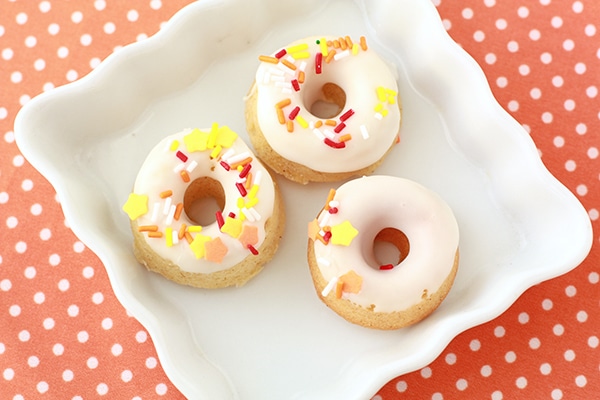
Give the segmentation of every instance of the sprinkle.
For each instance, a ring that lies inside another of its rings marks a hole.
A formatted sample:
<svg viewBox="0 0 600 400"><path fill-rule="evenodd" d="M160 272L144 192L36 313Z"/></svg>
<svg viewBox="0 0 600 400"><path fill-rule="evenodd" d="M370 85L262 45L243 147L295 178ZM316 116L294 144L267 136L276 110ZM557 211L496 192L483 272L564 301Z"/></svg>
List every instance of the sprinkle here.
<svg viewBox="0 0 600 400"><path fill-rule="evenodd" d="M380 113L378 112L374 114L374 117L379 120L382 120L383 119L383 115Z"/></svg>
<svg viewBox="0 0 600 400"><path fill-rule="evenodd" d="M325 56L329 55L328 54L328 49L327 42L325 38L321 38L319 42L321 53Z"/></svg>
<svg viewBox="0 0 600 400"><path fill-rule="evenodd" d="M315 73L317 74L321 74L322 72L322 64L323 54L319 52L319 53L316 54L315 59Z"/></svg>
<svg viewBox="0 0 600 400"><path fill-rule="evenodd" d="M192 160L188 165L186 168L186 171L190 172L189 173L193 172L193 171L198 165L198 163L194 160Z"/></svg>
<svg viewBox="0 0 600 400"><path fill-rule="evenodd" d="M322 266L326 266L325 267L330 266L330 261L323 257L318 257L317 259L317 263Z"/></svg>
<svg viewBox="0 0 600 400"><path fill-rule="evenodd" d="M171 227L166 227L165 232L166 246L168 247L172 247L173 245L173 231Z"/></svg>
<svg viewBox="0 0 600 400"><path fill-rule="evenodd" d="M160 213L160 204L161 203L157 202L155 203L154 204L153 209L151 217L151 221L153 222L157 222L159 213Z"/></svg>
<svg viewBox="0 0 600 400"><path fill-rule="evenodd" d="M282 59L281 62L284 65L293 71L295 71L297 68L294 64L286 59Z"/></svg>
<svg viewBox="0 0 600 400"><path fill-rule="evenodd" d="M180 219L182 211L183 211L183 203L181 202L177 204L176 207L174 215L174 219L178 221Z"/></svg>
<svg viewBox="0 0 600 400"><path fill-rule="evenodd" d="M378 99L381 102L386 102L387 100L387 96L385 88L381 86L380 86L376 88L376 91Z"/></svg>
<svg viewBox="0 0 600 400"><path fill-rule="evenodd" d="M163 214L166 215L168 214L172 201L172 199L171 197L167 197L164 203L163 210Z"/></svg>
<svg viewBox="0 0 600 400"><path fill-rule="evenodd" d="M330 126L336 126L337 124L337 122L335 120L329 119L325 121L325 125Z"/></svg>
<svg viewBox="0 0 600 400"><path fill-rule="evenodd" d="M227 246L223 242L220 237L215 238L209 241L204 244L205 252L205 259L212 262L221 263L228 251Z"/></svg>
<svg viewBox="0 0 600 400"><path fill-rule="evenodd" d="M354 43L352 47L352 55L354 56L358 54L359 49L359 45L356 43Z"/></svg>
<svg viewBox="0 0 600 400"><path fill-rule="evenodd" d="M282 109L277 107L276 106L276 110L278 121L281 124L285 124L285 117Z"/></svg>
<svg viewBox="0 0 600 400"><path fill-rule="evenodd" d="M193 238L191 234L187 231L184 234L184 236L186 240L189 243L187 244L191 244L193 242Z"/></svg>
<svg viewBox="0 0 600 400"><path fill-rule="evenodd" d="M300 70L299 75L301 72L304 77L304 72L307 66L307 62L303 61L302 61L299 66L298 68L299 72ZM302 83L302 82L303 81L299 82Z"/></svg>
<svg viewBox="0 0 600 400"><path fill-rule="evenodd" d="M221 211L217 211L215 214L216 216L216 220L218 224L220 230L224 224L224 219Z"/></svg>
<svg viewBox="0 0 600 400"><path fill-rule="evenodd" d="M178 173L185 169L185 166L187 166L183 163L178 163L174 169L173 170L174 173Z"/></svg>
<svg viewBox="0 0 600 400"><path fill-rule="evenodd" d="M260 61L269 63L276 64L279 62L279 59L275 57L260 55L259 58Z"/></svg>
<svg viewBox="0 0 600 400"><path fill-rule="evenodd" d="M327 243L329 242L332 236L332 232L331 231L327 231L323 236L324 241Z"/></svg>
<svg viewBox="0 0 600 400"><path fill-rule="evenodd" d="M256 176L254 180L254 185L260 185L260 183L262 179L262 172L260 169L258 172L257 170Z"/></svg>
<svg viewBox="0 0 600 400"><path fill-rule="evenodd" d="M294 120L300 111L300 107L298 106L296 106L290 113L288 116L288 117L290 120Z"/></svg>
<svg viewBox="0 0 600 400"><path fill-rule="evenodd" d="M319 220L318 218L319 226L322 227L327 226L328 223L330 218L330 213L326 212L322 212L324 213L321 213Z"/></svg>
<svg viewBox="0 0 600 400"><path fill-rule="evenodd" d="M221 229L222 232L227 234L234 238L238 238L241 233L242 229L242 221L239 219L234 218L230 217L227 217Z"/></svg>
<svg viewBox="0 0 600 400"><path fill-rule="evenodd" d="M325 129L323 132L326 138L329 138L330 140L334 140L336 136L336 135L333 131L329 129Z"/></svg>
<svg viewBox="0 0 600 400"><path fill-rule="evenodd" d="M345 148L345 143L343 142L336 142L328 138L325 138L324 143L333 148L338 149Z"/></svg>
<svg viewBox="0 0 600 400"><path fill-rule="evenodd" d="M215 147L217 143L218 132L219 130L218 125L216 122L212 124L210 132L207 139L207 148L211 149Z"/></svg>
<svg viewBox="0 0 600 400"><path fill-rule="evenodd" d="M340 299L342 297L343 291L344 282L340 280L339 279L336 283L335 291L335 295L337 299Z"/></svg>
<svg viewBox="0 0 600 400"><path fill-rule="evenodd" d="M275 57L278 59L280 59L287 54L287 53L286 49L283 49L281 50L275 54Z"/></svg>
<svg viewBox="0 0 600 400"><path fill-rule="evenodd" d="M290 133L292 133L294 130L294 126L293 121L289 120L288 120L286 124L287 131Z"/></svg>
<svg viewBox="0 0 600 400"><path fill-rule="evenodd" d="M308 44L306 43L301 43L288 47L287 48L287 52L290 53L294 53L306 50L307 48L308 50Z"/></svg>
<svg viewBox="0 0 600 400"><path fill-rule="evenodd" d="M210 155L211 160L212 159L216 159L218 157L222 150L222 148L220 145L216 145L218 146L215 146Z"/></svg>
<svg viewBox="0 0 600 400"><path fill-rule="evenodd" d="M394 265L392 264L388 264L384 265L381 265L379 268L379 270L390 270L394 268Z"/></svg>
<svg viewBox="0 0 600 400"><path fill-rule="evenodd" d="M229 149L222 155L221 159L225 161L227 161L234 153L235 155L235 150L233 149Z"/></svg>
<svg viewBox="0 0 600 400"><path fill-rule="evenodd" d="M339 137L339 139L340 142L346 142L350 140L351 140L352 137L351 134L346 134Z"/></svg>
<svg viewBox="0 0 600 400"><path fill-rule="evenodd" d="M346 50L348 46L346 41L345 38L341 37L338 39L340 46L340 47L342 50Z"/></svg>
<svg viewBox="0 0 600 400"><path fill-rule="evenodd" d="M347 125L343 122L341 122L341 123L336 126L335 125L334 132L336 133L340 133L346 126Z"/></svg>
<svg viewBox="0 0 600 400"><path fill-rule="evenodd" d="M169 225L173 222L175 212L176 210L176 205L171 205L164 224Z"/></svg>
<svg viewBox="0 0 600 400"><path fill-rule="evenodd" d="M235 169L234 164L237 164L238 162L247 158L250 156L250 153L246 151L247 152L242 152L237 154L230 157L229 157L227 161L230 166Z"/></svg>
<svg viewBox="0 0 600 400"><path fill-rule="evenodd" d="M339 40L335 39L334 41L333 39L333 47L337 49L340 48L340 44Z"/></svg>
<svg viewBox="0 0 600 400"><path fill-rule="evenodd" d="M182 162L186 162L188 159L188 158L185 154L180 151L177 151L176 155Z"/></svg>
<svg viewBox="0 0 600 400"><path fill-rule="evenodd" d="M220 164L226 171L229 171L231 167L230 166L229 164L224 161L221 161Z"/></svg>
<svg viewBox="0 0 600 400"><path fill-rule="evenodd" d="M298 80L296 79L295 79L291 81L292 86L295 91L300 91L300 84Z"/></svg>
<svg viewBox="0 0 600 400"><path fill-rule="evenodd" d="M328 296L328 295L337 284L339 278L337 277L335 277L330 280L321 293L322 296L324 297Z"/></svg>
<svg viewBox="0 0 600 400"><path fill-rule="evenodd" d="M332 207L328 210L330 214L337 214L339 210L337 207Z"/></svg>
<svg viewBox="0 0 600 400"><path fill-rule="evenodd" d="M313 132L319 139L320 140L329 140L329 139L325 137L325 136L318 128L314 128L313 131Z"/></svg>
<svg viewBox="0 0 600 400"><path fill-rule="evenodd" d="M328 55L325 60L326 63L330 63L334 58L336 54L336 50L334 48Z"/></svg>
<svg viewBox="0 0 600 400"><path fill-rule="evenodd" d="M252 215L254 217L255 221L260 221L261 219L261 215L252 207L250 208L248 208L248 210Z"/></svg>
<svg viewBox="0 0 600 400"><path fill-rule="evenodd" d="M359 233L357 229L347 220L337 225L331 226L332 240L332 244L337 245L349 246L352 241Z"/></svg>
<svg viewBox="0 0 600 400"><path fill-rule="evenodd" d="M140 195L133 193L131 193L128 198L128 199L121 209L127 213L131 220L134 220L148 212L148 195Z"/></svg>
<svg viewBox="0 0 600 400"><path fill-rule="evenodd" d="M184 222L183 225L182 223L178 232L178 236L177 236L179 240L183 239L185 236L187 226Z"/></svg>
<svg viewBox="0 0 600 400"><path fill-rule="evenodd" d="M162 232L149 232L147 236L150 238L162 238L163 234Z"/></svg>
<svg viewBox="0 0 600 400"><path fill-rule="evenodd" d="M246 189L249 189L251 187L252 183L252 174L253 173L249 172L246 179L245 184ZM250 165L252 164L247 164L247 166Z"/></svg>
<svg viewBox="0 0 600 400"><path fill-rule="evenodd" d="M158 226L156 225L140 225L142 226L138 226L138 232L154 232L158 231Z"/></svg>
<svg viewBox="0 0 600 400"><path fill-rule="evenodd" d="M170 151L174 151L178 149L179 145L179 141L175 140L173 140L170 145L169 149Z"/></svg>
<svg viewBox="0 0 600 400"><path fill-rule="evenodd" d="M283 108L291 104L291 99L289 98L285 98L287 99L282 100L274 105L276 106L274 107L279 108Z"/></svg>
<svg viewBox="0 0 600 400"><path fill-rule="evenodd" d="M245 216L250 222L255 222L255 220L254 218L250 212L246 207L242 207L241 209L240 207L241 214Z"/></svg>
<svg viewBox="0 0 600 400"><path fill-rule="evenodd" d="M327 210L330 208L330 204L333 200L335 196L336 192L336 190L332 188L331 188L328 193L328 194L326 202L325 210Z"/></svg>
<svg viewBox="0 0 600 400"><path fill-rule="evenodd" d="M247 247L253 255L258 255L259 253L258 251L253 245L249 244L248 243Z"/></svg>
<svg viewBox="0 0 600 400"><path fill-rule="evenodd" d="M301 126L301 127L305 129L308 128L309 124L308 123L303 117L298 115L296 118L296 120Z"/></svg>
<svg viewBox="0 0 600 400"><path fill-rule="evenodd" d="M183 181L186 183L190 182L190 177L187 171L185 170L184 170L180 172L180 175Z"/></svg>
<svg viewBox="0 0 600 400"><path fill-rule="evenodd" d="M163 199L172 196L173 193L172 190L168 190L161 192L159 195L160 198Z"/></svg>
<svg viewBox="0 0 600 400"><path fill-rule="evenodd" d="M187 228L187 231L193 233L197 233L203 230L202 226L198 225L192 225Z"/></svg>
<svg viewBox="0 0 600 400"><path fill-rule="evenodd" d="M243 159L231 164L231 168L236 169L240 166L243 166L247 164L252 162L252 157L247 157Z"/></svg>
<svg viewBox="0 0 600 400"><path fill-rule="evenodd" d="M345 40L347 47L348 48L352 48L354 44L353 43L350 37L349 36L345 36Z"/></svg>
<svg viewBox="0 0 600 400"><path fill-rule="evenodd" d="M350 50L347 49L339 53L334 56L334 60L336 60L337 61L350 55Z"/></svg>
<svg viewBox="0 0 600 400"><path fill-rule="evenodd" d="M368 48L366 41L366 38L363 36L361 36L360 39L360 46L363 51L366 51Z"/></svg>
<svg viewBox="0 0 600 400"><path fill-rule="evenodd" d="M369 138L369 134L367 129L365 125L363 124L364 125L360 125L360 131L364 139L368 139Z"/></svg>
<svg viewBox="0 0 600 400"><path fill-rule="evenodd" d="M249 163L245 165L239 175L240 178L245 178L248 174L252 166L253 165Z"/></svg>
<svg viewBox="0 0 600 400"><path fill-rule="evenodd" d="M247 194L247 192L244 185L242 183L238 182L235 185L239 192L242 197L245 197Z"/></svg>
<svg viewBox="0 0 600 400"><path fill-rule="evenodd" d="M304 71L300 71L298 75L298 81L301 85L302 84L305 82L305 73Z"/></svg>
<svg viewBox="0 0 600 400"><path fill-rule="evenodd" d="M355 113L353 109L349 109L349 110L344 113L344 114L340 116L340 120L343 122L344 122L348 119Z"/></svg>

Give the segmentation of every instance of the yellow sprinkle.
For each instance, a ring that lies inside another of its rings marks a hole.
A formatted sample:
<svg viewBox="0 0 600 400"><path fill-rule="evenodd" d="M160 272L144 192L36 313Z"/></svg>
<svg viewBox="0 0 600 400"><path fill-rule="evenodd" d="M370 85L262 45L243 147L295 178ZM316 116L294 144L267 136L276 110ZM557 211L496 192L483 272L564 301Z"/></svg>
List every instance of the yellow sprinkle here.
<svg viewBox="0 0 600 400"><path fill-rule="evenodd" d="M196 233L202 231L202 226L198 225L187 226L187 231L191 233Z"/></svg>
<svg viewBox="0 0 600 400"><path fill-rule="evenodd" d="M217 123L213 123L211 127L211 130L208 137L207 142L207 148L211 149L215 147L217 141L218 133L218 125Z"/></svg>
<svg viewBox="0 0 600 400"><path fill-rule="evenodd" d="M386 90L384 87L380 86L376 88L378 100L381 102L386 102L388 97L387 96Z"/></svg>
<svg viewBox="0 0 600 400"><path fill-rule="evenodd" d="M245 207L248 208L250 208L254 206L258 203L258 198L256 197L252 197L245 203Z"/></svg>
<svg viewBox="0 0 600 400"><path fill-rule="evenodd" d="M251 198L256 197L256 195L259 189L260 185L255 185L257 184L253 185L248 194L248 197Z"/></svg>
<svg viewBox="0 0 600 400"><path fill-rule="evenodd" d="M382 110L383 108L383 104L381 103L379 103L375 106L374 111L377 112L378 112Z"/></svg>
<svg viewBox="0 0 600 400"><path fill-rule="evenodd" d="M300 124L302 128L308 128L309 124L308 123L302 116L298 115L299 116L296 116L295 120Z"/></svg>
<svg viewBox="0 0 600 400"><path fill-rule="evenodd" d="M321 38L320 41L320 46L321 52L324 57L327 57L328 53L328 48L327 43L325 38Z"/></svg>
<svg viewBox="0 0 600 400"><path fill-rule="evenodd" d="M172 151L174 151L178 149L179 145L179 141L175 140L174 139L171 143L169 150Z"/></svg>
<svg viewBox="0 0 600 400"><path fill-rule="evenodd" d="M173 240L172 227L166 227L165 230L165 235L166 243L167 247L172 247L173 245Z"/></svg>
<svg viewBox="0 0 600 400"><path fill-rule="evenodd" d="M356 43L354 43L352 47L352 52L351 50L352 55L357 55L359 50L359 45Z"/></svg>
<svg viewBox="0 0 600 400"><path fill-rule="evenodd" d="M243 197L239 197L237 201L237 205L236 203L238 209L242 209L245 205L244 199Z"/></svg>
<svg viewBox="0 0 600 400"><path fill-rule="evenodd" d="M306 43L302 43L286 48L287 53L295 53L309 49L308 48L308 44Z"/></svg>
<svg viewBox="0 0 600 400"><path fill-rule="evenodd" d="M386 109L382 109L381 112L382 116L385 117L388 115L389 111Z"/></svg>
<svg viewBox="0 0 600 400"><path fill-rule="evenodd" d="M212 159L217 159L222 150L222 147L219 145L217 145L213 150L210 155L211 160Z"/></svg>
<svg viewBox="0 0 600 400"><path fill-rule="evenodd" d="M302 59L306 59L310 58L310 53L307 51L299 51L301 52L296 52L292 54L289 54L296 60Z"/></svg>

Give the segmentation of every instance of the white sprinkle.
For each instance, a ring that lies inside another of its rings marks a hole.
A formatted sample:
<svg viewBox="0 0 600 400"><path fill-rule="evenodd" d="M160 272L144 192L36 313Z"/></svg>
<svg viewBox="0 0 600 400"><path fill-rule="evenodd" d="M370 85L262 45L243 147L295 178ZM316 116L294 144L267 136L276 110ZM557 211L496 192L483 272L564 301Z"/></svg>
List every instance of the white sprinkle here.
<svg viewBox="0 0 600 400"><path fill-rule="evenodd" d="M166 219L165 222L166 225L170 225L173 221L175 212L176 211L176 207L175 205L171 205Z"/></svg>
<svg viewBox="0 0 600 400"><path fill-rule="evenodd" d="M326 267L330 266L330 261L323 257L319 257L318 259L317 257L317 263L322 266Z"/></svg>
<svg viewBox="0 0 600 400"><path fill-rule="evenodd" d="M255 207L252 207L247 210L252 214L253 218L254 216L255 221L260 221L261 219L261 215L253 208Z"/></svg>
<svg viewBox="0 0 600 400"><path fill-rule="evenodd" d="M305 61L302 61L299 66L299 68L298 66L299 71L305 71L307 64Z"/></svg>
<svg viewBox="0 0 600 400"><path fill-rule="evenodd" d="M313 132L320 140L324 140L325 139L325 135L317 128L315 128L314 127Z"/></svg>
<svg viewBox="0 0 600 400"><path fill-rule="evenodd" d="M323 297L326 297L337 284L338 280L338 277L335 277L330 280L321 293Z"/></svg>
<svg viewBox="0 0 600 400"><path fill-rule="evenodd" d="M336 53L334 56L334 60L338 60L348 56L350 55L350 50L346 50L339 53Z"/></svg>
<svg viewBox="0 0 600 400"><path fill-rule="evenodd" d="M241 210L241 211L246 217L250 222L255 222L254 216L252 214L246 207L243 207Z"/></svg>
<svg viewBox="0 0 600 400"><path fill-rule="evenodd" d="M324 131L324 135L328 138L332 140L335 138L335 134L332 130L326 129Z"/></svg>
<svg viewBox="0 0 600 400"><path fill-rule="evenodd" d="M247 179L245 178L239 178L239 176L236 180L236 183L242 183L242 184L246 182Z"/></svg>
<svg viewBox="0 0 600 400"><path fill-rule="evenodd" d="M186 168L186 169L190 174L198 165L198 163L194 160L192 160Z"/></svg>
<svg viewBox="0 0 600 400"><path fill-rule="evenodd" d="M167 197L165 200L164 206L163 209L163 214L166 215L167 215L171 206L172 200L172 198L171 197Z"/></svg>
<svg viewBox="0 0 600 400"><path fill-rule="evenodd" d="M153 210L151 218L152 223L153 222L157 222L159 213L160 211L160 204L159 202L155 202L153 206Z"/></svg>
<svg viewBox="0 0 600 400"><path fill-rule="evenodd" d="M262 171L260 170L258 170L255 175L253 182L253 185L260 185L260 184L262 177Z"/></svg>
<svg viewBox="0 0 600 400"><path fill-rule="evenodd" d="M178 232L174 230L172 232L172 241L173 245L175 245L179 243Z"/></svg>
<svg viewBox="0 0 600 400"><path fill-rule="evenodd" d="M309 121L309 129L313 130L315 127L314 121L310 120L312 121Z"/></svg>
<svg viewBox="0 0 600 400"><path fill-rule="evenodd" d="M228 159L236 152L232 149L230 149L224 153L221 158L224 161L228 161Z"/></svg>
<svg viewBox="0 0 600 400"><path fill-rule="evenodd" d="M183 163L178 163L176 167L173 169L174 173L178 173L182 171L185 167L185 163L181 162Z"/></svg>
<svg viewBox="0 0 600 400"><path fill-rule="evenodd" d="M294 63L296 61L294 57L289 54L286 56L286 60L290 62L290 63Z"/></svg>
<svg viewBox="0 0 600 400"><path fill-rule="evenodd" d="M328 212L324 212L323 214L322 212L322 217L319 221L319 226L322 227L326 226L329 221L330 215L332 215Z"/></svg>
<svg viewBox="0 0 600 400"><path fill-rule="evenodd" d="M377 112L378 113L375 113L374 117L379 120L382 120L383 119L383 115L381 113Z"/></svg>
<svg viewBox="0 0 600 400"><path fill-rule="evenodd" d="M337 208L339 205L340 204L339 201L335 200L331 200L328 204L330 208Z"/></svg>
<svg viewBox="0 0 600 400"><path fill-rule="evenodd" d="M367 129L365 125L363 124L364 125L360 125L360 131L364 139L368 139L369 138L369 134Z"/></svg>
<svg viewBox="0 0 600 400"><path fill-rule="evenodd" d="M230 164L234 164L245 159L246 158L250 157L250 153L248 152L242 152L227 159L227 162Z"/></svg>

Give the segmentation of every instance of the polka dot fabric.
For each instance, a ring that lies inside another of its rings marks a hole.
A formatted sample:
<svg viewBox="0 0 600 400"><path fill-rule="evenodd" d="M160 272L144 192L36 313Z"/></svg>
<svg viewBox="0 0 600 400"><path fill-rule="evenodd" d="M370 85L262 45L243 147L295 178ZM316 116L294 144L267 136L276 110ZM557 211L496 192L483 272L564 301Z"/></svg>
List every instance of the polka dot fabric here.
<svg viewBox="0 0 600 400"><path fill-rule="evenodd" d="M37 94L82 77L118 48L154 34L174 13L192 0L67 1L0 1L0 282L0 397L8 399L54 398L59 399L120 398L126 399L183 398L163 372L149 334L116 300L101 262L73 234L66 223L54 190L25 160L14 143L13 122L19 108ZM600 391L600 239L598 232L600 201L599 133L600 129L600 5L593 0L581 1L559 0L433 0L450 35L481 64L496 98L530 133L547 167L578 197L588 211L595 231L593 248L588 258L572 272L529 289L504 315L457 336L434 362L420 370L391 380L373 396L373 400L408 399L567 399L594 398Z"/></svg>

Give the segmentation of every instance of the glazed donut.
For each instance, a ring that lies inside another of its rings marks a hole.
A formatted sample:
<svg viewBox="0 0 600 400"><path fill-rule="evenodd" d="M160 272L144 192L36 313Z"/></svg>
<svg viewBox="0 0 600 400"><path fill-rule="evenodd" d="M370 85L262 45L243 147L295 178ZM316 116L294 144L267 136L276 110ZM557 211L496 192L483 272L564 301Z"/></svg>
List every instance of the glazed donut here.
<svg viewBox="0 0 600 400"><path fill-rule="evenodd" d="M389 66L368 46L363 36L357 43L347 36L342 38L326 37L311 37L297 41L267 56L259 56L260 63L252 86L246 99L246 123L251 142L258 156L276 172L293 181L301 183L335 181L372 173L399 138L401 115L397 82Z"/></svg>
<svg viewBox="0 0 600 400"><path fill-rule="evenodd" d="M446 296L452 285L458 268L458 248L459 234L457 222L449 206L435 193L412 181L403 178L384 176L370 176L349 181L336 190L332 189L322 211L308 226L308 262L315 289L323 302L342 317L355 324L376 329L398 329L418 322L435 310ZM386 242L396 247L395 260L384 262L374 249L377 242Z"/></svg>
<svg viewBox="0 0 600 400"><path fill-rule="evenodd" d="M128 214L134 238L134 251L136 258L150 270L157 272L174 282L202 288L217 288L235 285L242 286L259 272L275 253L282 233L285 218L282 203L277 185L263 165L254 158L248 147L233 130L215 123L208 130L188 129L162 139L150 152L140 168L132 191L122 209Z"/></svg>

